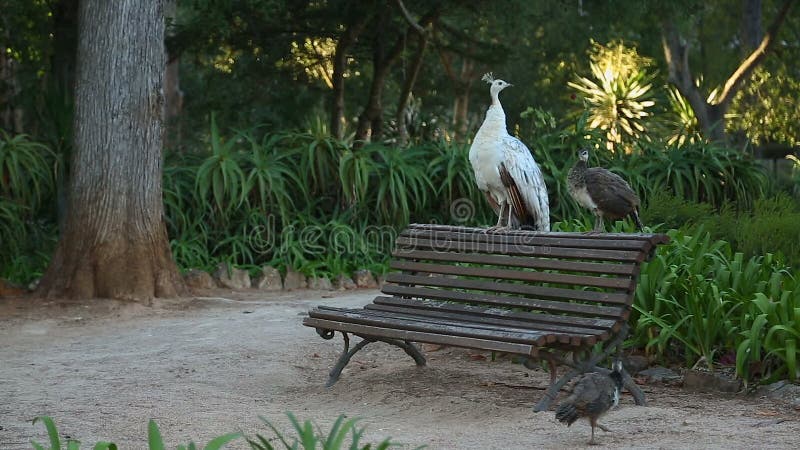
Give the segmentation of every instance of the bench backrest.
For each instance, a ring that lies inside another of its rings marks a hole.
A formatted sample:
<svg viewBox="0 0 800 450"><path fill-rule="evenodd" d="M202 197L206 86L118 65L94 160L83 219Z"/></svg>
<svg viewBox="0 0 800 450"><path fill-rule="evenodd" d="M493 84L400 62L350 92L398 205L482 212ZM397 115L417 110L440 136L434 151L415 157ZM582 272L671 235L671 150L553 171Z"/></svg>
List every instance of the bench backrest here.
<svg viewBox="0 0 800 450"><path fill-rule="evenodd" d="M398 236L390 268L396 270L388 275L382 292L421 307L441 308L461 314L471 311L494 314L505 319L533 320L539 322L550 322L554 330L561 331L593 329L615 331L628 319L633 301L640 264L651 256L657 244L668 242L668 236L661 234L593 234L517 231L487 234L483 229L440 225L413 224Z"/></svg>

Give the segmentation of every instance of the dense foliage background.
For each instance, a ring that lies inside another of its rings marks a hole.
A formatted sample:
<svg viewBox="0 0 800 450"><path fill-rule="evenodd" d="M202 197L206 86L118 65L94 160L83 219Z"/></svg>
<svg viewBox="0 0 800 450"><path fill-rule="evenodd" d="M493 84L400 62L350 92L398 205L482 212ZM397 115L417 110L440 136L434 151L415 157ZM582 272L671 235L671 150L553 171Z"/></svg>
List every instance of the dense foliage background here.
<svg viewBox="0 0 800 450"><path fill-rule="evenodd" d="M797 376L796 343L800 336L800 286L795 273L800 264L800 163L797 159L800 80L800 11L790 10L767 56L743 83L725 114L724 139L709 139L692 105L672 84L662 42L670 28L678 31L687 43L697 85L711 101L768 30L783 4L777 1L605 1L601 2L523 1L494 2L351 0L303 1L260 0L167 2L169 59L165 89L169 133L164 154L164 201L173 254L181 268L210 269L222 261L257 271L264 264L327 277L363 268L383 273L395 232L410 222L436 222L486 226L494 219L475 187L466 152L488 104L488 91L479 77L489 71L515 85L501 95L511 131L527 143L545 173L556 229L586 230L592 219L566 195L565 178L579 147L592 147L592 162L622 174L643 198L642 220L654 231L669 231L674 241L644 270L637 297L638 325L631 341L659 357L688 363L735 364L741 377L766 379ZM42 275L57 240L70 164L77 0L2 0L0 27L0 277L27 284ZM616 230L632 231L630 224L618 223Z"/></svg>

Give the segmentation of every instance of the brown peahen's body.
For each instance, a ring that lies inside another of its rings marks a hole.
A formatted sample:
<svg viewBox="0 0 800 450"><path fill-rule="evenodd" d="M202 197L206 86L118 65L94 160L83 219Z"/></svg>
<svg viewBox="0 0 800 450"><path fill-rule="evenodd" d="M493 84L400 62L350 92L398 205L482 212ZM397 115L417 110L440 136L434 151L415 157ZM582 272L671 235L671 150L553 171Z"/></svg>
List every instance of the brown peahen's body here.
<svg viewBox="0 0 800 450"><path fill-rule="evenodd" d="M618 361L614 363L613 370L609 374L591 373L585 375L576 382L571 395L561 402L556 411L556 419L569 426L580 418L588 418L592 430L589 445L595 445L594 435L595 427L599 427L606 432L611 431L597 422L599 418L618 403L621 390L623 384L621 363Z"/></svg>
<svg viewBox="0 0 800 450"><path fill-rule="evenodd" d="M568 190L572 197L582 206L591 210L596 217L594 232L601 232L604 228L604 217L612 220L621 219L630 215L634 220L640 232L644 228L637 213L641 201L626 181L616 174L606 169L597 167L587 168L588 150L579 151L579 159L569 172L568 177Z"/></svg>

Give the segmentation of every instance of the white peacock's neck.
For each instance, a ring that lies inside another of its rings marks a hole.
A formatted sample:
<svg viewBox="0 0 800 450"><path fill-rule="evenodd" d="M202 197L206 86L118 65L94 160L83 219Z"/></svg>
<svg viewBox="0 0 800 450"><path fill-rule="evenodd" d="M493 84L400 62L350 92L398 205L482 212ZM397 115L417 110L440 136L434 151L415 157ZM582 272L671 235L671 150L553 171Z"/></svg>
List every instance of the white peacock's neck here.
<svg viewBox="0 0 800 450"><path fill-rule="evenodd" d="M485 138L496 138L507 134L506 123L506 117L503 109L499 102L488 107L484 121L478 131L475 139L478 140Z"/></svg>

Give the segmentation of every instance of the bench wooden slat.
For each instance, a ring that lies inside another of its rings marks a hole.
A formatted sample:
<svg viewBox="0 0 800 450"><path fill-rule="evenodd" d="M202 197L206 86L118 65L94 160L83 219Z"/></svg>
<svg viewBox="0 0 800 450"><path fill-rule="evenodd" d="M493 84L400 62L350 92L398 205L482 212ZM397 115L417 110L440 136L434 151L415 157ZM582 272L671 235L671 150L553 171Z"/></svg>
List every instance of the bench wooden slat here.
<svg viewBox="0 0 800 450"><path fill-rule="evenodd" d="M460 253L424 250L410 250L402 249L393 252L392 257L406 259L441 261L452 262L485 264L536 269L547 269L565 271L630 276L638 274L638 265L633 264L603 263L530 257L520 256L470 253Z"/></svg>
<svg viewBox="0 0 800 450"><path fill-rule="evenodd" d="M516 307L561 313L567 313L591 316L626 319L628 314L627 308L607 306L582 304L535 299L520 297L456 291L422 287L401 286L387 283L381 291L386 294L440 300L450 300L478 304L492 304L510 307Z"/></svg>
<svg viewBox="0 0 800 450"><path fill-rule="evenodd" d="M319 306L313 316L330 320L336 320L346 316L351 319L358 317L355 321L366 319L372 319L407 320L413 324L425 323L435 327L442 325L460 327L492 333L499 333L496 338L503 341L508 333L528 337L535 333L537 337L544 334L544 343L560 342L569 343L571 335L577 335L581 338L591 338L595 340L598 333L583 333L573 331L570 336L567 332L531 327L529 323L508 320L502 321L490 321L476 316L466 317L462 315L440 312L421 314L425 310L412 310L407 308L391 307L383 305L369 305L363 309L340 308L328 306Z"/></svg>
<svg viewBox="0 0 800 450"><path fill-rule="evenodd" d="M588 239L577 238L574 233L568 236L570 237L534 234L523 234L519 235L478 232L422 229L406 229L399 235L410 238L425 239L437 241L480 242L504 245L510 244L521 245L591 249L649 251L653 245L649 240L642 240L598 238Z"/></svg>
<svg viewBox="0 0 800 450"><path fill-rule="evenodd" d="M562 258L586 260L621 261L626 262L635 261L639 262L644 259L644 253L633 251L590 249L568 248L520 245L512 244L496 244L477 242L436 241L437 240L410 238L401 236L396 239L397 248L422 249L429 249L441 251L476 252L531 256L541 256L553 258Z"/></svg>
<svg viewBox="0 0 800 450"><path fill-rule="evenodd" d="M568 344L573 341L572 337L578 337L578 344L582 343L591 345L598 340L602 340L609 336L609 332L597 329L581 328L518 320L487 314L467 314L441 309L440 310L412 308L373 303L365 306L365 310L388 312L398 314L417 316L425 316L436 318L454 320L458 323L473 322L484 324L498 324L547 332L551 332L556 334L558 342Z"/></svg>
<svg viewBox="0 0 800 450"><path fill-rule="evenodd" d="M455 275L462 275L498 279L573 285L619 289L629 291L635 287L634 280L630 278L615 278L554 273L525 271L492 267L473 267L423 263L408 261L391 261L389 267L393 269L415 272L422 272Z"/></svg>
<svg viewBox="0 0 800 450"><path fill-rule="evenodd" d="M603 292L539 286L524 284L518 284L438 276L432 277L406 274L394 272L386 276L386 282L408 285L475 290L482 291L526 295L552 300L576 300L596 303L619 304L628 304L630 296L623 293Z"/></svg>
<svg viewBox="0 0 800 450"><path fill-rule="evenodd" d="M501 318L511 318L528 322L581 329L616 332L620 323L616 320L527 312L492 306L484 306L465 304L439 300L406 298L391 296L377 296L371 304L366 306L385 305L424 310L430 309L435 310L450 311L462 314Z"/></svg>
<svg viewBox="0 0 800 450"><path fill-rule="evenodd" d="M457 347L472 348L528 355L537 355L537 348L527 344L522 344L492 340L452 336L432 333L428 333L405 330L388 329L344 322L319 319L308 317L304 319L303 324L307 326L322 329L346 331L361 336L378 336L393 339L453 346Z"/></svg>
<svg viewBox="0 0 800 450"><path fill-rule="evenodd" d="M556 336L552 333L531 330L491 328L468 324L457 324L444 320L425 320L421 318L415 318L393 317L389 315L383 315L370 314L365 310L347 310L337 311L323 310L318 308L309 313L309 317L328 320L340 320L358 324L411 331L484 339L515 343L526 344L539 347L556 341Z"/></svg>

